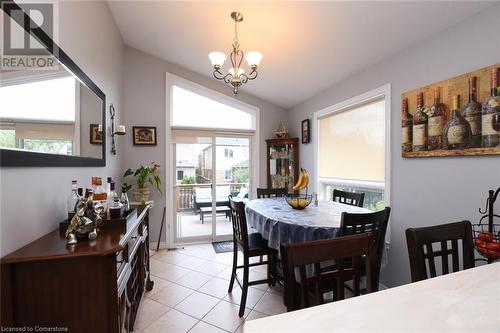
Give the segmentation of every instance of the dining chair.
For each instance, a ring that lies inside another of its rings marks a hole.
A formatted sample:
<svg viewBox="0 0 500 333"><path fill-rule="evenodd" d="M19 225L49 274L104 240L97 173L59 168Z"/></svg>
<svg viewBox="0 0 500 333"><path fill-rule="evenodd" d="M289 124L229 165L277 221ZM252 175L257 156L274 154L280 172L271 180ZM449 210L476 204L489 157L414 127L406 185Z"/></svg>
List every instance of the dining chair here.
<svg viewBox="0 0 500 333"><path fill-rule="evenodd" d="M334 189L333 194L332 200L352 206L363 207L365 193L363 192L350 192Z"/></svg>
<svg viewBox="0 0 500 333"><path fill-rule="evenodd" d="M233 259L232 270L228 292L232 292L235 279L242 290L239 312L241 318L244 314L249 286L266 283L272 285L280 279L272 276L272 268L274 255L277 255L277 250L267 247L267 241L263 239L259 233L248 233L248 229L245 212L245 203L240 201L236 201L229 195L230 210L233 232ZM267 265L267 278L259 280L249 281L249 268L257 265ZM267 260L253 263L249 263L250 257L267 256ZM236 273L238 268L243 268L243 281L240 280ZM241 251L243 255L243 265L238 265L238 251Z"/></svg>
<svg viewBox="0 0 500 333"><path fill-rule="evenodd" d="M383 210L371 213L353 213L343 212L341 218L341 224L338 236L344 236L356 234L369 233L373 234L374 246L376 250L376 268L375 266L376 273L376 285L373 287L378 289L378 285L380 274L382 260L385 244L385 239L391 208L386 206Z"/></svg>
<svg viewBox="0 0 500 333"><path fill-rule="evenodd" d="M263 188L257 188L257 198L261 199L262 198L281 197L287 194L288 194L288 190L285 188L277 188L273 189Z"/></svg>
<svg viewBox="0 0 500 333"><path fill-rule="evenodd" d="M426 279L430 276L432 278L437 276L436 264L435 259L440 257L441 265L441 274L449 274L449 256L451 255L452 272L459 272L459 239L462 244L462 265L463 269L474 268L474 254L471 221L463 221L458 222L418 228L410 228L406 230L406 235L410 266L412 282L415 282ZM427 271L426 260L429 268L429 275Z"/></svg>
<svg viewBox="0 0 500 333"><path fill-rule="evenodd" d="M324 240L287 244L281 244L280 251L282 258L285 280L285 293L287 310L291 311L311 306L325 303L325 298L323 294L326 290L334 290L334 300L344 299L344 281L353 280L354 288L359 289L360 279L363 273L361 268L362 262L366 261L365 265L367 274L367 292L377 291L374 283L376 271L376 252L374 248L373 234L366 234L354 235ZM336 264L327 270L321 268L321 264L335 260Z"/></svg>

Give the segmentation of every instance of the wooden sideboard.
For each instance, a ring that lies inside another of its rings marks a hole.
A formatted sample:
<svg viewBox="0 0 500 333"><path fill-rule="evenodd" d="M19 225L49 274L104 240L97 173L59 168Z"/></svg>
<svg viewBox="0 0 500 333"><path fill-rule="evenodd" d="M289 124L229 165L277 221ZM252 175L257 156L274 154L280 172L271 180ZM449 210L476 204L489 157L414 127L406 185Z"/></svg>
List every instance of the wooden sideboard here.
<svg viewBox="0 0 500 333"><path fill-rule="evenodd" d="M57 230L48 234L1 259L1 321L2 329L6 327L56 327L69 332L133 332L135 319L144 290L150 291L154 286L150 278L149 259L149 206L132 210L127 217L126 225L102 227L95 241L81 240L73 247L67 247L64 232Z"/></svg>

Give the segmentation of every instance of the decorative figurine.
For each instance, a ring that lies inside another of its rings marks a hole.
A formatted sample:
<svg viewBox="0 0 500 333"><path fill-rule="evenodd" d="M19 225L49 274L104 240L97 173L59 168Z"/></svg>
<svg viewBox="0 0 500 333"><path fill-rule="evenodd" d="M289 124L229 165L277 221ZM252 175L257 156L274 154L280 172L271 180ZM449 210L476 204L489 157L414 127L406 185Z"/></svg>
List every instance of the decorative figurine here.
<svg viewBox="0 0 500 333"><path fill-rule="evenodd" d="M77 240L87 238L94 241L97 237L97 228L102 222L102 218L101 216L104 212L104 206L98 202L94 203L92 200L86 200L79 203L76 208L76 213L73 217L66 231L65 236L67 239L67 245L72 245L76 244Z"/></svg>
<svg viewBox="0 0 500 333"><path fill-rule="evenodd" d="M281 139L289 137L288 136L288 132L285 125L284 121L279 121L277 128L273 131L273 133L277 139Z"/></svg>

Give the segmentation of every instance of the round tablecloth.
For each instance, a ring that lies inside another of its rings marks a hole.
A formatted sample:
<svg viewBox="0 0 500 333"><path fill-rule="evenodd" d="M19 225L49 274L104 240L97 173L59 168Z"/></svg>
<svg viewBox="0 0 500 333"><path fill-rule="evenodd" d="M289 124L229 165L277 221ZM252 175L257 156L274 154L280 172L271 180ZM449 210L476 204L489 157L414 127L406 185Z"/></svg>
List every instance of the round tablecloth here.
<svg viewBox="0 0 500 333"><path fill-rule="evenodd" d="M268 198L266 199L258 199L249 201L246 206L247 223L261 234L264 239L268 240L268 246L275 249L279 250L280 244L288 242L293 243L332 238L336 237L340 226L340 221L342 212L358 213L367 213L372 212L367 209L338 203L331 201L319 201L318 207L315 207L313 203L303 210L295 210L289 206L284 198Z"/></svg>

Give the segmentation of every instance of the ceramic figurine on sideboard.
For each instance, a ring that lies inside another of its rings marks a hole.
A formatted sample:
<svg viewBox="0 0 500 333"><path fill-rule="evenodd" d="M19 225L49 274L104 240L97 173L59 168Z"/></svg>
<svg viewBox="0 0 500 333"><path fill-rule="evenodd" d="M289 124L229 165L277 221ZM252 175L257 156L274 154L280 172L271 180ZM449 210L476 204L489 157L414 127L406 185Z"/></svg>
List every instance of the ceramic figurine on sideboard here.
<svg viewBox="0 0 500 333"><path fill-rule="evenodd" d="M65 235L67 239L67 244L70 245L76 244L77 239L87 238L93 240L97 238L97 226L102 220L102 215L105 211L104 206L99 202L95 202L92 200L91 191L87 189L84 199L77 204L76 211L66 231Z"/></svg>

